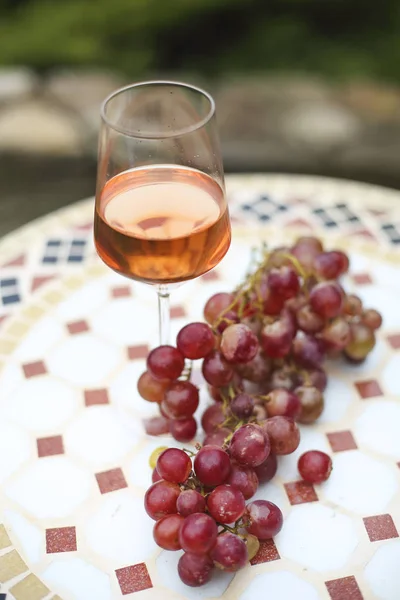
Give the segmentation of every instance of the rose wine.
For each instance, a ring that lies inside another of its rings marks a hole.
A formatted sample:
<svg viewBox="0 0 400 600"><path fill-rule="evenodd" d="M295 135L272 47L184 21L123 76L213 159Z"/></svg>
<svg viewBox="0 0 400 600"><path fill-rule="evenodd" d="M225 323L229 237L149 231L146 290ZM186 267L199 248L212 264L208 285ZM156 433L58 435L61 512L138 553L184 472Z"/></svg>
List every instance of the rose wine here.
<svg viewBox="0 0 400 600"><path fill-rule="evenodd" d="M95 217L95 242L98 254L108 266L127 277L149 283L171 283L192 279L208 271L218 264L229 248L231 236L229 216L223 191L217 182L207 175L194 169L170 165L155 165L126 171L109 180L103 189L97 203Z"/></svg>

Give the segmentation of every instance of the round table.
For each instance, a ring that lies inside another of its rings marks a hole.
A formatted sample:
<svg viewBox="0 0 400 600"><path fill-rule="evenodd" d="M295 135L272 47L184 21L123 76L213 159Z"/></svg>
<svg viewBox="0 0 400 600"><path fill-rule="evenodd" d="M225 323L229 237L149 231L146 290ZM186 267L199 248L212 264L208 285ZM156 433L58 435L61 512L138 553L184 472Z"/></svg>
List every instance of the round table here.
<svg viewBox="0 0 400 600"><path fill-rule="evenodd" d="M146 437L140 419L153 413L155 408L138 397L135 386L149 348L157 342L156 300L151 289L125 280L108 270L95 255L92 239L92 198L37 220L0 241L0 505L0 600L112 600L121 598L178 600L223 598L231 600L398 600L400 596L400 433L400 308L400 192L354 182L290 175L228 176L227 186L234 232L232 246L225 260L212 272L178 289L172 296L172 333L191 320L201 320L203 303L213 292L232 289L249 266L250 248L264 241L273 245L290 242L299 232L320 235L329 247L344 247L351 256L351 272L344 284L361 296L365 303L382 311L385 320L376 347L366 362L358 367L330 364L325 411L315 426L302 427L302 442L297 452L280 460L277 478L260 488L256 497L270 499L281 507L286 522L277 538L263 543L253 563L235 575L221 573L202 589L185 588L176 575L177 554L159 550L152 541L152 523L143 510L143 495L150 482L149 456L154 447L171 443L171 439ZM331 454L334 468L329 481L312 487L299 481L296 465L298 454L315 447ZM203 388L202 403L208 402Z"/></svg>

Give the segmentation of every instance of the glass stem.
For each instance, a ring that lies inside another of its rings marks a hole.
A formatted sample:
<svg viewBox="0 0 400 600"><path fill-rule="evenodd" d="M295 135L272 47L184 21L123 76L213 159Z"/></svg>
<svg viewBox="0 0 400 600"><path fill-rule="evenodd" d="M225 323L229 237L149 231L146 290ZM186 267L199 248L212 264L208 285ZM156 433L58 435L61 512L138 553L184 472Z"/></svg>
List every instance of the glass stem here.
<svg viewBox="0 0 400 600"><path fill-rule="evenodd" d="M165 345L169 344L170 330L170 295L169 291L168 286L162 285L157 286L158 301L159 323L159 335L160 345Z"/></svg>

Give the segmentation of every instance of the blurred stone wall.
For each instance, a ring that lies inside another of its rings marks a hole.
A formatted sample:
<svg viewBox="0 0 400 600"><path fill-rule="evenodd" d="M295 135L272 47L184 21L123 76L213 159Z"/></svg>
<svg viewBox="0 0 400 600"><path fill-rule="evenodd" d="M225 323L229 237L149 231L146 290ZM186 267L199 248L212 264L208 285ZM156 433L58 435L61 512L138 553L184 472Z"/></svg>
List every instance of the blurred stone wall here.
<svg viewBox="0 0 400 600"><path fill-rule="evenodd" d="M335 86L321 80L302 77L264 77L241 78L214 83L199 81L188 75L188 81L205 86L215 96L226 171L292 172L318 174L356 179L400 188L400 89L371 83L357 83ZM42 79L26 69L0 70L0 235L36 217L93 194L96 168L96 151L100 104L106 95L127 82L112 73L87 71L59 72Z"/></svg>

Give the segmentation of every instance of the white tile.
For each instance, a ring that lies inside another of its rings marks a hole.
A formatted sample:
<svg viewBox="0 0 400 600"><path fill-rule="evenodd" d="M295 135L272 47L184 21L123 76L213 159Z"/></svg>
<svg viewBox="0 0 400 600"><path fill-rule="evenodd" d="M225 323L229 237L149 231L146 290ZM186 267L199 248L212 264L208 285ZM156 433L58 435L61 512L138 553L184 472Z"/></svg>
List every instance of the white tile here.
<svg viewBox="0 0 400 600"><path fill-rule="evenodd" d="M330 448L325 435L315 430L312 426L302 425L300 428L301 433L299 446L294 453L287 455L278 457L278 475L281 476L284 481L292 481L300 478L297 467L298 458L306 451L314 449L330 453Z"/></svg>
<svg viewBox="0 0 400 600"><path fill-rule="evenodd" d="M398 280L399 273L398 266L393 266L389 264L385 264L382 260L378 262L374 262L369 270L375 283L381 286L391 286L395 285Z"/></svg>
<svg viewBox="0 0 400 600"><path fill-rule="evenodd" d="M246 588L245 592L240 595L239 600L254 600L268 597L268 600L287 600L291 599L302 600L321 600L318 592L313 586L296 575L288 571L277 571L279 572L263 573L256 576Z"/></svg>
<svg viewBox="0 0 400 600"><path fill-rule="evenodd" d="M64 434L64 441L66 452L73 454L88 464L93 469L104 469L110 466L115 466L123 457L137 443L138 439L121 421L112 406L94 406L80 414L77 418L66 430Z"/></svg>
<svg viewBox="0 0 400 600"><path fill-rule="evenodd" d="M135 360L125 364L117 375L112 381L109 388L110 397L112 402L120 408L131 410L133 415L137 417L138 432L143 431L143 427L141 423L141 418L152 416L159 413L157 404L146 401L140 396L137 390L137 383L140 376L146 369L145 360Z"/></svg>
<svg viewBox="0 0 400 600"><path fill-rule="evenodd" d="M398 489L397 478L390 467L357 450L351 452L337 453L334 458L333 469L329 479L322 486L321 491L328 500L348 510L353 511L363 516L383 512Z"/></svg>
<svg viewBox="0 0 400 600"><path fill-rule="evenodd" d="M59 304L55 311L56 315L67 322L84 318L94 314L96 310L108 301L109 293L108 287L104 283L103 278L93 281L86 281L83 287L70 294L68 298Z"/></svg>
<svg viewBox="0 0 400 600"><path fill-rule="evenodd" d="M316 423L334 423L343 419L350 405L354 399L354 395L355 393L350 382L344 381L332 375L328 366L328 384L324 394L324 408L323 412Z"/></svg>
<svg viewBox="0 0 400 600"><path fill-rule="evenodd" d="M55 456L38 460L27 468L9 484L4 486L5 494L37 518L62 518L71 514L81 503L85 501L94 482L93 474L85 472L76 466L67 458L63 456Z"/></svg>
<svg viewBox="0 0 400 600"><path fill-rule="evenodd" d="M13 393L17 390L21 383L25 378L22 370L20 365L16 365L10 362L8 362L0 373L0 383L1 397L3 398Z"/></svg>
<svg viewBox="0 0 400 600"><path fill-rule="evenodd" d="M66 421L72 417L82 401L79 397L78 391L67 384L50 376L44 377L35 377L25 380L14 393L7 396L1 403L3 412L9 418L23 427L36 433L53 432L62 426Z"/></svg>
<svg viewBox="0 0 400 600"><path fill-rule="evenodd" d="M177 570L177 565L182 552L178 552L162 551L156 561L157 570L159 578L163 586L180 595L187 600L200 600L212 598L220 598L227 589L234 576L234 573L226 573L218 569L214 570L211 580L205 585L195 588L188 587L180 580Z"/></svg>
<svg viewBox="0 0 400 600"><path fill-rule="evenodd" d="M2 483L26 461L28 461L31 453L31 441L29 435L13 424L3 419L0 422L0 483Z"/></svg>
<svg viewBox="0 0 400 600"><path fill-rule="evenodd" d="M34 361L44 356L60 340L65 336L65 329L54 317L48 316L41 320L31 328L29 332L22 340L13 355L19 360L25 362Z"/></svg>
<svg viewBox="0 0 400 600"><path fill-rule="evenodd" d="M46 555L45 550L45 543L43 531L23 516L23 515L7 509L4 513L4 524L12 530L13 538L17 540L19 545L22 549L22 554L25 560L30 564L38 562Z"/></svg>
<svg viewBox="0 0 400 600"><path fill-rule="evenodd" d="M292 507L291 511L285 520L282 530L275 538L275 542L282 557L288 558L308 568L321 572L341 568L346 564L347 560L358 544L357 533L350 517L341 514L332 509L317 503L309 503Z"/></svg>
<svg viewBox="0 0 400 600"><path fill-rule="evenodd" d="M119 491L103 495L101 501L94 513L84 524L84 533L87 543L92 550L102 556L114 568L143 562L151 556L157 549L152 533L154 525L154 521L148 517L143 505L143 499L134 497L128 490L124 489Z"/></svg>
<svg viewBox="0 0 400 600"><path fill-rule="evenodd" d="M62 597L69 597L75 600L111 600L112 598L110 579L108 575L89 563L79 558L72 558L66 559L58 558L53 558L52 562L42 574L41 579L53 590L58 590Z"/></svg>
<svg viewBox="0 0 400 600"><path fill-rule="evenodd" d="M357 293L361 298L365 307L368 308L374 308L383 314L383 325L385 328L385 324L390 324L391 329L400 327L400 312L398 309L398 297L395 287L371 285L357 287ZM397 281L398 275L398 271L396 277L395 281Z"/></svg>
<svg viewBox="0 0 400 600"><path fill-rule="evenodd" d="M70 337L62 342L47 359L47 364L50 372L78 386L100 386L104 384L110 374L122 361L121 352L112 344L104 341L89 333L84 333Z"/></svg>
<svg viewBox="0 0 400 600"><path fill-rule="evenodd" d="M395 402L371 399L366 402L363 413L355 422L353 428L357 441L367 447L377 452L393 457L398 460L400 459L400 437L399 433L400 415L400 405Z"/></svg>
<svg viewBox="0 0 400 600"><path fill-rule="evenodd" d="M386 366L383 371L382 376L382 382L385 387L389 393L398 396L400 395L400 356L393 355L389 360Z"/></svg>
<svg viewBox="0 0 400 600"><path fill-rule="evenodd" d="M153 329L157 333L158 324L157 315L157 302L156 295L154 292L154 305L146 304L132 297L122 298L109 302L95 314L91 321L93 331L103 338L111 341L119 345L130 345L147 342L148 338L149 330Z"/></svg>
<svg viewBox="0 0 400 600"><path fill-rule="evenodd" d="M376 598L380 600L398 600L400 587L400 540L396 540L387 542L376 550L375 554L365 568L364 575Z"/></svg>

